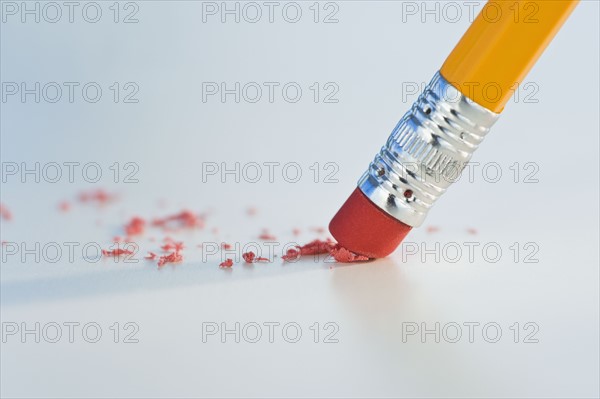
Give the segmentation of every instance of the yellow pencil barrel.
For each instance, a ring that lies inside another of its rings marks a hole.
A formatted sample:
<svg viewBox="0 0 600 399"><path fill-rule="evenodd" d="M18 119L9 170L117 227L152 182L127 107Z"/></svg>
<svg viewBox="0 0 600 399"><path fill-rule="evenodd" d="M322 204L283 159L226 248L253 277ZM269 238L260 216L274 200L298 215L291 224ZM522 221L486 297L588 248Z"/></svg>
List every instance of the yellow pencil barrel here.
<svg viewBox="0 0 600 399"><path fill-rule="evenodd" d="M448 57L440 70L442 76L466 96L480 105L496 113L501 112L513 93L578 3L574 0L493 0L488 2Z"/></svg>

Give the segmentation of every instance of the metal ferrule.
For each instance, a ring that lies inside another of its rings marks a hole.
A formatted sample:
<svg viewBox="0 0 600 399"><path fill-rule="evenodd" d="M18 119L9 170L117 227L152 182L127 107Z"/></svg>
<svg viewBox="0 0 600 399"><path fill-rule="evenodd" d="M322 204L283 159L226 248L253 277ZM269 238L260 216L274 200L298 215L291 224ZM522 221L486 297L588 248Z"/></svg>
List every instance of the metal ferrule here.
<svg viewBox="0 0 600 399"><path fill-rule="evenodd" d="M407 225L416 227L422 224L430 208L452 183L458 180L463 170L499 115L477 104L463 95L437 72L413 106L401 119L388 139L387 143L375 157L368 170L358 182L358 187L376 205L391 216Z"/></svg>

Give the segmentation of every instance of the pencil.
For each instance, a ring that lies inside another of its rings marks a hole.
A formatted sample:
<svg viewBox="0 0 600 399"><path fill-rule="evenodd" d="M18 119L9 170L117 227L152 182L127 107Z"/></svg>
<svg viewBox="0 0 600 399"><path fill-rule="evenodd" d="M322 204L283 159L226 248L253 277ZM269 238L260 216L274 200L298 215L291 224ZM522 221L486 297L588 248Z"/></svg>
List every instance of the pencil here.
<svg viewBox="0 0 600 399"><path fill-rule="evenodd" d="M556 0L537 1L527 0L488 1L466 32L418 99L395 127L386 143L360 179L357 187L331 221L328 229L341 246L352 252L371 258L385 257L394 251L411 229L422 224L429 210L462 171L501 113L514 92L576 6L578 1Z"/></svg>

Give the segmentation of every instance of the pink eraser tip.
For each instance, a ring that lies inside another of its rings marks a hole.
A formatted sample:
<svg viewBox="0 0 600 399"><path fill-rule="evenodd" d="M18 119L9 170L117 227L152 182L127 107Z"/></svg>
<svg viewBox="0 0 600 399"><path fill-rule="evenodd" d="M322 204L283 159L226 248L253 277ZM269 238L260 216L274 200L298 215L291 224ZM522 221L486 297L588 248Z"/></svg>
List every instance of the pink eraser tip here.
<svg viewBox="0 0 600 399"><path fill-rule="evenodd" d="M380 258L391 254L399 245L412 228L387 214L368 199L358 187L352 194L333 218L329 225L329 231L341 246L355 253L372 258Z"/></svg>

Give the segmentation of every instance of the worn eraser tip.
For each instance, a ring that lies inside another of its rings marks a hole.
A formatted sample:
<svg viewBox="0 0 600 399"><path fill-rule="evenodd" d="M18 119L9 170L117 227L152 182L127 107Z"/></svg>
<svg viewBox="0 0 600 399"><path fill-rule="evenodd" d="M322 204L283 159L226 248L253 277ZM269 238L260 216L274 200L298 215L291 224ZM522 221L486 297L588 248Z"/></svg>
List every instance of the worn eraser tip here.
<svg viewBox="0 0 600 399"><path fill-rule="evenodd" d="M341 246L355 253L372 258L382 258L392 253L400 244L404 238L410 231L412 227L401 222L386 213L369 200L357 187L348 199L329 223L329 231Z"/></svg>

